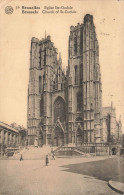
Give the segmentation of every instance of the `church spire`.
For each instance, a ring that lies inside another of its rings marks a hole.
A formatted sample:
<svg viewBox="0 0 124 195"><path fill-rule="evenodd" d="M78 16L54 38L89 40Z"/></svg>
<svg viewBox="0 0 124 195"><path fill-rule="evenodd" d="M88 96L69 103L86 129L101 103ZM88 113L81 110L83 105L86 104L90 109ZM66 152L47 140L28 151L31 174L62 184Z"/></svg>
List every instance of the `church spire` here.
<svg viewBox="0 0 124 195"><path fill-rule="evenodd" d="M46 29L45 31L45 40L46 38Z"/></svg>

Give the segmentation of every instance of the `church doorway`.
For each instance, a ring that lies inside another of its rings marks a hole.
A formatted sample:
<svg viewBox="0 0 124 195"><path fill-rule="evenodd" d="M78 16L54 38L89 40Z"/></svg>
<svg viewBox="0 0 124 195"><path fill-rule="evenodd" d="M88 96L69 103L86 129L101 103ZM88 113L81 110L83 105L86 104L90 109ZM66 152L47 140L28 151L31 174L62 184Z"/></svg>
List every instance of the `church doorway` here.
<svg viewBox="0 0 124 195"><path fill-rule="evenodd" d="M112 155L116 155L116 148L112 148Z"/></svg>
<svg viewBox="0 0 124 195"><path fill-rule="evenodd" d="M82 143L82 130L79 128L78 127L76 134L76 143L77 145L81 145Z"/></svg>
<svg viewBox="0 0 124 195"><path fill-rule="evenodd" d="M53 145L56 146L63 146L64 144L64 134L63 130L59 127L56 127L54 133L54 141Z"/></svg>
<svg viewBox="0 0 124 195"><path fill-rule="evenodd" d="M43 146L44 142L43 144L43 133L44 132L40 131L39 136L39 146Z"/></svg>

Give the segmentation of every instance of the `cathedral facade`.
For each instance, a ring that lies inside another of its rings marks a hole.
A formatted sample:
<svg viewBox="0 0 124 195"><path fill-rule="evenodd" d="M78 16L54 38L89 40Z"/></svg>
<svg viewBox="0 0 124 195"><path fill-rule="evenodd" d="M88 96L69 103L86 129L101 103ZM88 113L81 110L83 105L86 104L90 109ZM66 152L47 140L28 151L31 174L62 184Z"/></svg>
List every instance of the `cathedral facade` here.
<svg viewBox="0 0 124 195"><path fill-rule="evenodd" d="M61 56L58 56L58 51L51 40L50 36L45 37L45 39L39 40L33 37L31 41L30 60L30 69L28 93L28 111L27 115L28 119L28 141L29 145L33 145L36 140L39 146L46 144L57 146L71 144L80 145L84 143L101 143L101 134L102 128L101 119L102 97L102 89L100 68L99 61L99 47L92 15L87 14L84 18L84 22L70 27L70 33L68 45L68 65L66 71L63 72Z"/></svg>

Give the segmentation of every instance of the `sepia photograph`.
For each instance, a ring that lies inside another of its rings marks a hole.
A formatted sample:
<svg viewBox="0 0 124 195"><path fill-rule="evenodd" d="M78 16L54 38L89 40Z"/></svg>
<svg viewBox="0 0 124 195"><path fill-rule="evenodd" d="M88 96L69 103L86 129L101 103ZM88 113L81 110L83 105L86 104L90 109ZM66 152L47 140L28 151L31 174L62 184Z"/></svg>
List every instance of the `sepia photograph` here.
<svg viewBox="0 0 124 195"><path fill-rule="evenodd" d="M115 195L124 194L124 83L124 43L124 0L66 0L46 0L1 0L0 3L0 194L15 195L106 195Z"/></svg>

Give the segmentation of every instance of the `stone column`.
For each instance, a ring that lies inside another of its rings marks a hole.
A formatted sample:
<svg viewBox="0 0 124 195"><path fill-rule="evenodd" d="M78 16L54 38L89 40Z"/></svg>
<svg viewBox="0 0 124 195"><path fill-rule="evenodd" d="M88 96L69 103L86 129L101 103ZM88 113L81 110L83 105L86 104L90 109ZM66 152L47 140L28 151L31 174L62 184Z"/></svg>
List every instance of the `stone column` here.
<svg viewBox="0 0 124 195"><path fill-rule="evenodd" d="M10 148L12 146L13 142L12 137L12 133L10 133Z"/></svg>
<svg viewBox="0 0 124 195"><path fill-rule="evenodd" d="M1 144L4 144L4 130L2 128L1 133Z"/></svg>
<svg viewBox="0 0 124 195"><path fill-rule="evenodd" d="M21 146L21 135L19 134L18 138L19 142L19 146Z"/></svg>
<svg viewBox="0 0 124 195"><path fill-rule="evenodd" d="M72 142L74 145L75 141L74 138L75 140L74 136L75 138L74 133L72 133Z"/></svg>
<svg viewBox="0 0 124 195"><path fill-rule="evenodd" d="M67 144L67 135L68 134L64 133L64 145Z"/></svg>
<svg viewBox="0 0 124 195"><path fill-rule="evenodd" d="M1 132L1 155L3 155L4 150L3 146L4 142L4 129L2 129Z"/></svg>
<svg viewBox="0 0 124 195"><path fill-rule="evenodd" d="M44 132L43 137L43 144L46 145L47 145L46 142L47 139L46 132Z"/></svg>
<svg viewBox="0 0 124 195"><path fill-rule="evenodd" d="M15 144L17 147L17 135L15 135Z"/></svg>
<svg viewBox="0 0 124 195"><path fill-rule="evenodd" d="M14 146L16 143L16 135L14 133L13 140Z"/></svg>
<svg viewBox="0 0 124 195"><path fill-rule="evenodd" d="M19 133L17 136L17 142L19 146Z"/></svg>
<svg viewBox="0 0 124 195"><path fill-rule="evenodd" d="M8 131L8 147L10 144L10 133Z"/></svg>
<svg viewBox="0 0 124 195"><path fill-rule="evenodd" d="M8 145L8 130L5 134L5 143L7 147Z"/></svg>
<svg viewBox="0 0 124 195"><path fill-rule="evenodd" d="M16 135L16 145L20 145L19 144L18 136L20 135Z"/></svg>
<svg viewBox="0 0 124 195"><path fill-rule="evenodd" d="M94 130L92 130L91 133L91 141L93 144L94 140Z"/></svg>
<svg viewBox="0 0 124 195"><path fill-rule="evenodd" d="M72 133L73 127L72 126L72 122L68 124L68 144L71 143L72 143Z"/></svg>
<svg viewBox="0 0 124 195"><path fill-rule="evenodd" d="M15 134L13 134L13 145L15 145Z"/></svg>
<svg viewBox="0 0 124 195"><path fill-rule="evenodd" d="M90 143L90 130L87 131L88 137L88 143Z"/></svg>
<svg viewBox="0 0 124 195"><path fill-rule="evenodd" d="M14 134L12 134L12 147L14 144Z"/></svg>
<svg viewBox="0 0 124 195"><path fill-rule="evenodd" d="M77 145L77 130L75 130L75 145Z"/></svg>

